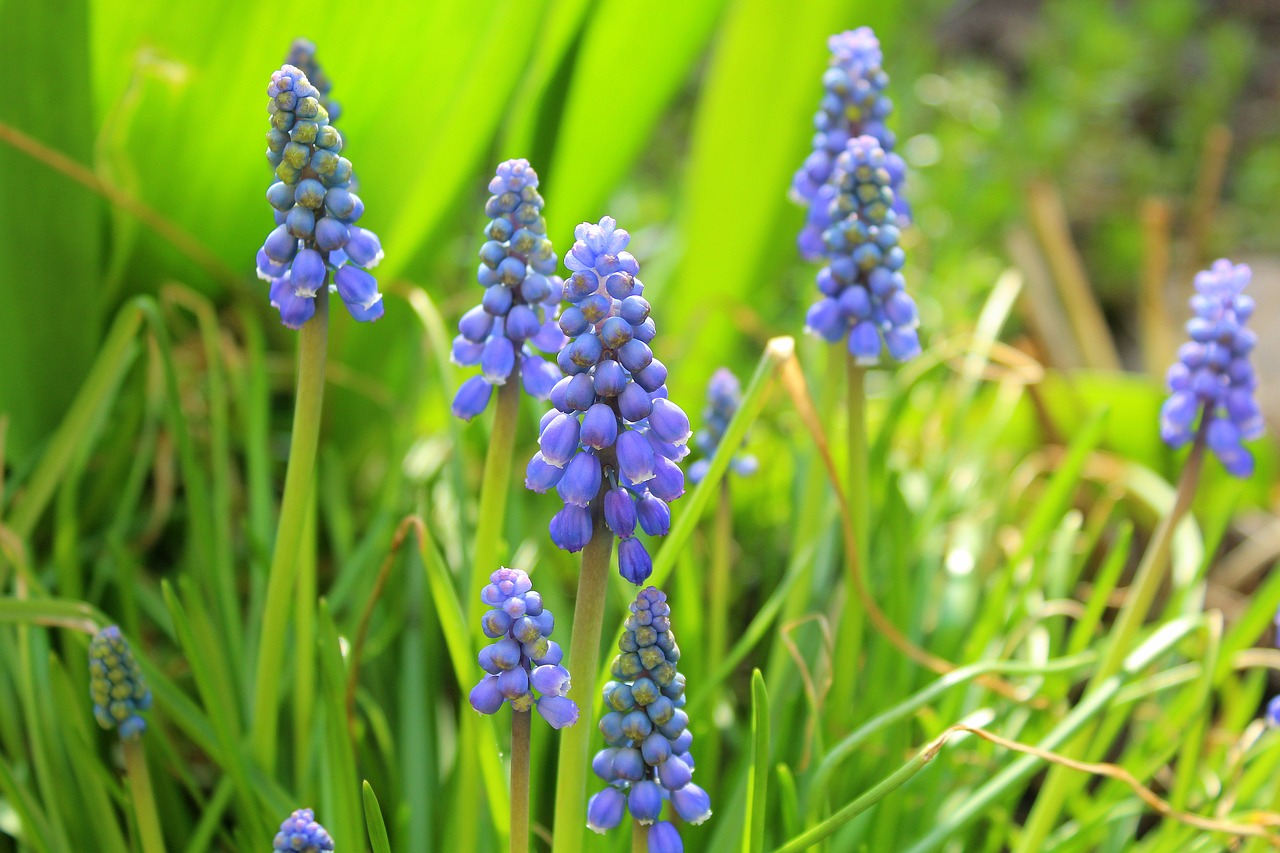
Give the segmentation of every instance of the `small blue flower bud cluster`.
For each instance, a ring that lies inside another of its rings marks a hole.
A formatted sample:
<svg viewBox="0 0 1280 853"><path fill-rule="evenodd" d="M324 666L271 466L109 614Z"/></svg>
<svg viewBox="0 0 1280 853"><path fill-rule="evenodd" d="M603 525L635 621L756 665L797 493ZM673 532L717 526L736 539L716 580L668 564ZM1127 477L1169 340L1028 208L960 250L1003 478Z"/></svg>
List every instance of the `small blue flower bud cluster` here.
<svg viewBox="0 0 1280 853"><path fill-rule="evenodd" d="M837 191L829 182L834 174L836 161L851 138L863 135L874 136L886 154L885 165L894 194L893 206L904 222L909 216L909 210L902 198L900 190L906 171L904 162L893 152L896 137L883 123L894 107L885 92L889 78L881 67L883 58L878 39L868 26L829 37L828 43L831 53L830 66L823 76L824 95L814 119L815 133L812 152L795 175L790 194L793 201L808 208L807 222L799 237L800 252L807 260L819 260L824 254L822 234L830 223L829 206Z"/></svg>
<svg viewBox="0 0 1280 853"><path fill-rule="evenodd" d="M152 696L128 644L118 626L112 625L101 630L94 637L89 645L90 694L94 704L94 715L101 728L108 729L117 728L122 739L136 737L146 730L146 722L140 714L151 707Z"/></svg>
<svg viewBox="0 0 1280 853"><path fill-rule="evenodd" d="M327 112L330 124L337 121L341 114L341 105L329 97L332 84L320 66L316 58L316 44L304 38L296 38L291 45L284 63L299 68L317 91L317 99Z"/></svg>
<svg viewBox="0 0 1280 853"><path fill-rule="evenodd" d="M576 724L580 710L566 695L571 685L569 671L561 665L563 654L558 644L548 639L554 627L554 616L543 605L527 574L518 569L500 568L491 575L491 582L482 589L481 600L492 608L483 615L482 624L485 635L496 642L480 651L478 660L487 673L470 694L470 703L479 713L494 714L508 701L515 712L528 712L536 706L539 713L554 729Z"/></svg>
<svg viewBox="0 0 1280 853"><path fill-rule="evenodd" d="M1266 711L1266 721L1271 727L1275 728L1280 727L1280 694L1271 698L1268 703Z"/></svg>
<svg viewBox="0 0 1280 853"><path fill-rule="evenodd" d="M806 314L806 330L834 343L847 336L849 352L859 364L875 364L880 358L882 340L891 357L902 363L920 354L918 313L913 299L906 293L901 269L906 259L899 242L898 218L892 207L894 195L885 152L873 136L850 138L845 151L839 155L831 182L837 193L830 205L832 223L821 233L828 264L817 274L817 285L823 296Z"/></svg>
<svg viewBox="0 0 1280 853"><path fill-rule="evenodd" d="M278 223L257 254L258 276L269 282L271 304L279 310L283 325L298 330L315 314L315 294L331 283L353 317L359 321L373 321L383 316L384 308L375 278L368 271L384 257L379 239L373 232L355 225L365 210L363 202L350 188L352 165L341 153L343 142L319 99L320 94L299 68L287 64L273 74L268 89L272 129L268 134L268 158L279 179L266 192Z"/></svg>
<svg viewBox="0 0 1280 853"><path fill-rule="evenodd" d="M606 486L601 509L608 528L621 539L618 550L620 574L638 586L652 573L652 559L635 533L637 523L648 536L665 536L671 524L668 503L684 494L684 476L677 462L685 456L691 432L687 415L667 398L667 368L649 349L656 332L634 257L625 250L631 237L607 216L596 225L582 222L575 231L576 242L564 263L573 273L565 285L565 298L573 304L560 314L560 330L571 339L560 351L556 361L565 375L550 391L554 409L545 414L540 425L539 449L527 467L525 487L540 493L555 487L565 506L550 522L550 535L557 546L572 553L585 547L593 533L590 505Z"/></svg>
<svg viewBox="0 0 1280 853"><path fill-rule="evenodd" d="M714 373L708 385L708 404L703 413L704 426L695 436L695 443L705 456L692 464L688 475L691 482L698 483L704 478L710 466L710 462L718 448L729 423L737 412L741 404L742 394L740 381L729 369L721 367ZM758 462L752 454L736 453L729 466L740 476L749 476L757 470Z"/></svg>
<svg viewBox="0 0 1280 853"><path fill-rule="evenodd" d="M273 851L280 853L318 853L335 850L334 842L323 826L316 822L313 810L309 808L297 809L283 821L273 841Z"/></svg>
<svg viewBox="0 0 1280 853"><path fill-rule="evenodd" d="M558 351L566 341L556 322L556 312L563 294L563 280L554 274L558 260L547 234L546 222L541 213L545 202L537 191L538 177L526 159L503 161L489 185L491 195L485 209L491 221L485 228L486 241L481 248L477 280L486 288L481 304L467 312L459 322L459 335L454 339L451 360L461 366L480 365L482 373L462 383L451 407L457 417L469 420L486 408L494 385L504 385L518 363L524 391L539 399L546 399L562 373L536 353Z"/></svg>
<svg viewBox="0 0 1280 853"><path fill-rule="evenodd" d="M1161 408L1160 424L1162 439L1174 449L1192 440L1197 419L1202 410L1209 420L1206 429L1206 443L1232 475L1243 478L1253 474L1254 458L1241 442L1262 436L1264 423L1255 395L1257 380L1250 356L1258 336L1245 325L1255 309L1253 299L1242 292L1251 279L1251 269L1245 264L1233 265L1228 259L1219 259L1195 277L1196 294L1190 300L1195 316L1185 325L1190 340L1179 349L1178 359L1167 372L1168 398Z"/></svg>
<svg viewBox="0 0 1280 853"><path fill-rule="evenodd" d="M670 800L674 811L682 820L697 826L711 816L710 796L691 780L695 762L690 754L692 739L685 710L685 678L675 667L681 655L670 626L670 608L662 591L650 586L639 593L631 608L612 668L613 680L604 685L603 696L608 710L598 725L609 747L597 753L592 762L594 772L609 785L591 798L588 804L588 828L601 834L618 826L627 810L640 824L653 825L649 832L649 851L682 851L680 837L672 824L659 820L664 800Z"/></svg>

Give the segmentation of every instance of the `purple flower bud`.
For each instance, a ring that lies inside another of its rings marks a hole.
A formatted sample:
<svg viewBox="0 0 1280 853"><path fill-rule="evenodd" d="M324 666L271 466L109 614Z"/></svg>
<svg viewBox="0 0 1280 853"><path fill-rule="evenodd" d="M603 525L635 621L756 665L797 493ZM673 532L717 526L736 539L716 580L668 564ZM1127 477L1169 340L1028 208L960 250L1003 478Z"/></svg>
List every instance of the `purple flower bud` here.
<svg viewBox="0 0 1280 853"><path fill-rule="evenodd" d="M653 478L655 474L655 455L649 442L644 435L633 430L624 430L618 438L615 446L618 466L620 473L630 484L640 484Z"/></svg>
<svg viewBox="0 0 1280 853"><path fill-rule="evenodd" d="M674 501L684 493L684 476L680 468L673 462L658 454L655 458L654 479L648 483L648 487L652 494L666 502Z"/></svg>
<svg viewBox="0 0 1280 853"><path fill-rule="evenodd" d="M580 424L577 416L570 414L560 414L548 424L539 437L542 458L549 464L559 467L565 466L576 454L579 442Z"/></svg>
<svg viewBox="0 0 1280 853"><path fill-rule="evenodd" d="M515 341L523 341L536 335L541 328L541 324L535 312L527 305L513 305L508 314L506 324L506 333L509 338Z"/></svg>
<svg viewBox="0 0 1280 853"><path fill-rule="evenodd" d="M650 429L662 440L678 445L682 445L686 443L691 434L689 419L682 409L668 400L660 398L653 401L649 421Z"/></svg>
<svg viewBox="0 0 1280 853"><path fill-rule="evenodd" d="M290 267L290 280L296 295L306 297L314 297L319 289L324 285L327 277L327 270L320 253L312 249L305 249L297 253Z"/></svg>
<svg viewBox="0 0 1280 853"><path fill-rule="evenodd" d="M631 785L627 802L629 810L635 820L645 825L653 823L658 817L661 811L663 800L659 786L654 782L643 780Z"/></svg>
<svg viewBox="0 0 1280 853"><path fill-rule="evenodd" d="M531 681L533 688L542 694L549 696L565 696L570 688L570 675L567 669L559 665L542 665L532 670Z"/></svg>
<svg viewBox="0 0 1280 853"><path fill-rule="evenodd" d="M531 459L526 470L525 485L527 489L540 493L544 493L554 487L562 478L564 471L563 466L554 466L546 462L541 452L537 452Z"/></svg>
<svg viewBox="0 0 1280 853"><path fill-rule="evenodd" d="M587 806L587 826L594 832L602 834L620 825L626 803L626 798L620 791L612 787L607 787L591 797Z"/></svg>
<svg viewBox="0 0 1280 853"><path fill-rule="evenodd" d="M495 714L501 707L505 698L498 688L499 676L487 675L471 690L469 698L470 703L475 710L483 714Z"/></svg>
<svg viewBox="0 0 1280 853"><path fill-rule="evenodd" d="M637 520L635 505L629 493L624 488L614 488L607 492L604 499L604 511L606 523L612 532L623 540L633 536Z"/></svg>
<svg viewBox="0 0 1280 853"><path fill-rule="evenodd" d="M566 389L565 402L573 411L585 411L596 402L596 398L592 378L586 374L580 374L571 378Z"/></svg>
<svg viewBox="0 0 1280 853"><path fill-rule="evenodd" d="M558 493L565 503L585 508L598 493L602 479L601 465L595 455L586 451L575 454L565 467L565 473L556 487Z"/></svg>
<svg viewBox="0 0 1280 853"><path fill-rule="evenodd" d="M648 853L683 853L684 849L681 838L678 831L674 825L666 821L660 821L653 824L647 832L647 843Z"/></svg>
<svg viewBox="0 0 1280 853"><path fill-rule="evenodd" d="M538 357L525 353L521 360L521 379L525 392L537 399L543 400L547 399L556 383L561 379L562 375L558 368Z"/></svg>
<svg viewBox="0 0 1280 853"><path fill-rule="evenodd" d="M352 227L349 231L350 235L344 250L353 264L365 268L371 268L379 263L384 256L378 237L371 231L358 227Z"/></svg>
<svg viewBox="0 0 1280 853"><path fill-rule="evenodd" d="M619 348L617 352L617 360L628 370L635 373L649 366L653 357L652 352L646 343L636 340L632 340Z"/></svg>
<svg viewBox="0 0 1280 853"><path fill-rule="evenodd" d="M554 516L550 523L550 535L556 546L571 553L582 550L590 540L592 535L592 523L590 515L584 507L567 503L563 509Z"/></svg>
<svg viewBox="0 0 1280 853"><path fill-rule="evenodd" d="M580 434L580 440L584 446L599 449L613 446L618 436L617 416L611 407L602 403L597 403L590 407L583 418Z"/></svg>
<svg viewBox="0 0 1280 853"><path fill-rule="evenodd" d="M633 584L640 585L653 573L652 561L642 542L635 537L622 539L618 546L619 572L624 579Z"/></svg>
<svg viewBox="0 0 1280 853"><path fill-rule="evenodd" d="M653 536L666 536L670 529L670 509L665 501L647 492L637 501L637 514L640 525L646 534Z"/></svg>
<svg viewBox="0 0 1280 853"><path fill-rule="evenodd" d="M553 695L549 696L545 695L538 699L536 706L539 714L556 730L576 724L579 718L579 709L573 701L563 696Z"/></svg>
<svg viewBox="0 0 1280 853"><path fill-rule="evenodd" d="M624 419L633 423L648 417L652 407L652 400L649 393L644 390L638 383L632 382L626 385L618 398L619 411Z"/></svg>
<svg viewBox="0 0 1280 853"><path fill-rule="evenodd" d="M654 358L648 366L634 375L635 380L645 391L653 393L666 383L668 375L667 367L660 361Z"/></svg>
<svg viewBox="0 0 1280 853"><path fill-rule="evenodd" d="M263 245L262 250L267 257L272 261L279 264L288 264L295 256L298 250L298 240L289 233L286 226L281 225L271 231Z"/></svg>
<svg viewBox="0 0 1280 853"><path fill-rule="evenodd" d="M356 305L366 308L371 306L380 299L377 288L377 283L373 276L358 267L347 264L341 267L335 274L334 279L340 297L347 305Z"/></svg>
<svg viewBox="0 0 1280 853"><path fill-rule="evenodd" d="M711 816L711 807L710 798L706 791L695 784L690 783L672 792L671 797L673 806L680 817L689 823L695 825L701 824Z"/></svg>
<svg viewBox="0 0 1280 853"><path fill-rule="evenodd" d="M692 778L692 772L686 763L678 757L673 756L658 767L657 773L662 786L671 791L677 791L690 783Z"/></svg>
<svg viewBox="0 0 1280 853"><path fill-rule="evenodd" d="M455 416L465 420L469 420L482 412L487 405L492 392L492 387L482 376L474 376L465 381L460 387L454 399L452 406L452 412Z"/></svg>

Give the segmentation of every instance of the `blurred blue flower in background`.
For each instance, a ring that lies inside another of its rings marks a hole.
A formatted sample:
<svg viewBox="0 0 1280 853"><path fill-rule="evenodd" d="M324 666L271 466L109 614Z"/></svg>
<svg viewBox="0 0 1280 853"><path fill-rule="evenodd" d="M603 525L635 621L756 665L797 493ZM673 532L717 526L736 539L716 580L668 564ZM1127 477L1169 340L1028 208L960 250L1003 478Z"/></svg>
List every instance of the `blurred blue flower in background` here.
<svg viewBox="0 0 1280 853"><path fill-rule="evenodd" d="M93 713L99 725L105 729L116 728L122 738L135 737L145 731L146 723L140 713L149 709L152 703L152 696L129 645L118 626L112 625L100 630L91 641L89 648L90 693L94 703Z"/></svg>

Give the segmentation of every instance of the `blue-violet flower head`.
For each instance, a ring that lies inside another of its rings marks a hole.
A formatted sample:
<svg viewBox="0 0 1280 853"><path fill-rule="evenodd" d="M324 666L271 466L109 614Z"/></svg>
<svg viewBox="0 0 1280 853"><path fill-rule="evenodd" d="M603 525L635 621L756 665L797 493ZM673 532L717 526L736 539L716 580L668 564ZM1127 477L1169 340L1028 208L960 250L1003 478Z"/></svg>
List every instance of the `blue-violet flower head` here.
<svg viewBox="0 0 1280 853"><path fill-rule="evenodd" d="M844 151L849 139L863 135L873 136L886 154L885 164L894 193L893 206L904 223L909 217L909 209L902 199L901 187L905 174L905 163L893 152L896 138L884 123L894 107L886 92L889 78L882 68L883 58L879 42L872 30L866 26L832 36L827 40L831 54L829 65L822 78L824 93L814 120L815 132L812 152L795 175L790 192L793 201L808 208L807 222L798 239L801 255L810 261L823 257L822 233L830 223L829 204L836 192L830 181L834 175L837 157Z"/></svg>
<svg viewBox="0 0 1280 853"><path fill-rule="evenodd" d="M265 194L275 212L277 224L257 254L258 276L270 283L270 303L279 310L283 325L298 330L315 315L315 295L324 287L338 294L354 319L364 322L378 320L385 310L375 279L366 272L378 264L384 255L377 235L357 225L365 206L352 189L352 163L341 155L344 143L321 99L321 92L298 67L286 64L273 74L268 88L271 129L267 135L267 157L278 177Z"/></svg>
<svg viewBox="0 0 1280 853"><path fill-rule="evenodd" d="M273 841L273 851L280 853L322 853L322 851L334 851L335 847L333 840L323 826L316 822L313 810L309 808L297 809L283 821Z"/></svg>
<svg viewBox="0 0 1280 853"><path fill-rule="evenodd" d="M742 399L741 385L737 377L727 368L716 369L708 384L707 395L707 405L703 413L703 427L695 436L694 441L704 457L691 464L688 475L691 482L699 483L705 476L730 422L739 409ZM740 476L749 476L757 470L758 462L752 454L736 453L730 463L731 469Z"/></svg>
<svg viewBox="0 0 1280 853"><path fill-rule="evenodd" d="M1170 395L1161 408L1160 425L1162 439L1171 447L1177 448L1192 440L1203 412L1206 443L1232 475L1243 478L1252 475L1255 460L1242 442L1262 436L1264 422L1255 395L1257 380L1250 356L1258 337L1246 324L1254 309L1254 300L1242 292L1252 277L1249 266L1220 259L1194 277L1196 293L1190 301L1195 316L1185 325L1190 340L1179 349L1178 359L1167 371L1167 384Z"/></svg>
<svg viewBox="0 0 1280 853"><path fill-rule="evenodd" d="M592 761L593 772L609 786L593 797L588 809L589 828L601 833L620 824L625 799L625 809L639 823L653 826L649 834L651 851L656 837L662 850L681 850L681 842L673 824L660 820L664 802L670 802L674 813L687 823L700 824L712 815L708 792L692 782L694 762L689 752L692 740L685 711L685 677L676 670L681 654L671 629L670 610L665 594L652 586L642 590L632 604L611 670L612 678L602 690L607 711L598 723L607 745Z"/></svg>
<svg viewBox="0 0 1280 853"><path fill-rule="evenodd" d="M667 504L684 493L684 474L676 463L688 453L689 421L682 409L667 398L667 370L650 349L656 330L638 273L639 263L627 249L631 236L607 216L597 224L581 223L575 230L576 241L564 261L571 274L564 284L564 296L570 304L559 317L559 327L567 338L556 359L565 376L551 389L550 400L559 414L545 416L540 427L540 450L529 463L525 486L540 493L554 487L567 508L551 522L551 536L558 548L579 551L591 537L583 534L582 522L591 518L586 509L601 515L613 534L624 540L619 549L621 572L627 580L640 585L652 573L652 561L642 542L634 538L637 514L621 502L657 502L648 512L649 519L667 512ZM641 524L651 536L658 526Z"/></svg>
<svg viewBox="0 0 1280 853"><path fill-rule="evenodd" d="M558 261L542 213L544 201L538 191L538 176L526 159L512 159L500 164L488 187L491 194L484 211L490 220L485 229L486 242L481 246L477 280L486 290L480 304L461 317L450 360L461 366L481 366L480 381L490 388L481 389L475 377L461 387L451 407L455 416L469 420L486 408L492 386L505 384L517 368L525 391L535 398L546 399L562 374L557 366L544 360L539 354L559 350L565 340L556 319L563 291L563 280L555 274Z"/></svg>
<svg viewBox="0 0 1280 853"><path fill-rule="evenodd" d="M862 366L878 363L883 345L895 361L906 362L920 353L918 331L919 319L914 301L906 291L902 268L906 259L899 242L898 214L893 209L894 194L886 152L873 136L852 137L838 157L830 183L836 192L830 203L830 223L822 233L826 264L816 276L821 298L807 311L806 330L832 343L845 339L851 356Z"/></svg>
<svg viewBox="0 0 1280 853"><path fill-rule="evenodd" d="M90 694L94 704L93 711L98 724L105 729L117 728L122 739L136 737L145 730L146 725L141 713L151 708L152 696L130 647L117 625L112 625L101 630L94 636L89 647Z"/></svg>
<svg viewBox="0 0 1280 853"><path fill-rule="evenodd" d="M486 636L495 642L481 650L478 660L486 674L471 692L470 701L474 709L485 714L495 714L505 701L517 712L530 712L536 707L540 715L554 728L559 729L577 722L579 712L575 703L566 696L571 686L569 672L561 665L562 653L558 645L548 639L554 627L554 616L544 605L525 571L503 567L494 572L481 594L482 601L491 608L482 616L482 627Z"/></svg>

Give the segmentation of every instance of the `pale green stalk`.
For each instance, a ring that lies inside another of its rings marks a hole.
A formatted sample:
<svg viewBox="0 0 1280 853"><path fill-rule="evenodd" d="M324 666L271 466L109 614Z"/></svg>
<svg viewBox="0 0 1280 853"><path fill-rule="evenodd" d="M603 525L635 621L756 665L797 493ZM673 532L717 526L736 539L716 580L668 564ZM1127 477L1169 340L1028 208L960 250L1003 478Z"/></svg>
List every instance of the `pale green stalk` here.
<svg viewBox="0 0 1280 853"><path fill-rule="evenodd" d="M1173 507L1161 521L1148 544L1120 612L1112 629L1102 658L1082 697L1087 700L1104 683L1119 671L1151 608L1152 603L1166 575L1174 532L1189 509L1195 494L1203 462L1205 434L1210 418L1206 412L1201 418L1201 425L1179 481ZM1067 799L1084 784L1085 778L1061 766L1051 768L1028 818L1017 848L1017 853L1032 853L1039 850L1056 824ZM1095 742L1098 723L1092 723L1076 734L1061 752L1070 757L1082 756Z"/></svg>
<svg viewBox="0 0 1280 853"><path fill-rule="evenodd" d="M531 711L518 711L512 710L510 781L510 849L511 853L528 853L530 848L529 839L530 817L529 813L530 797L530 757Z"/></svg>
<svg viewBox="0 0 1280 853"><path fill-rule="evenodd" d="M869 462L866 424L865 369L858 364L852 355L847 355L848 386L847 401L847 463L848 467L847 496L853 528L853 553L847 554L848 572L843 613L838 623L835 648L838 659L852 661L860 658L863 617L861 603L858 599L856 576L860 573L865 579L869 556L868 539L870 527L869 492ZM834 735L845 729L845 720L852 719L858 666L835 667L828 703L831 713L827 714L829 734ZM836 356L837 350L832 348L832 357Z"/></svg>
<svg viewBox="0 0 1280 853"><path fill-rule="evenodd" d="M264 604L255 681L251 741L253 755L266 774L273 772L276 760L277 714L282 665L287 643L286 632L298 566L297 558L307 520L310 495L313 485L324 389L328 319L328 290L322 287L316 296L316 315L300 330L295 411L282 506Z"/></svg>
<svg viewBox="0 0 1280 853"><path fill-rule="evenodd" d="M608 575L614 535L606 525L598 498L592 508L594 530L592 538L584 550L575 606L567 668L574 677L568 696L579 707L580 717L576 724L561 730L556 789L553 852L558 853L577 853L581 848L585 817L586 774L589 763L590 740L595 730L596 682L593 676L599 669L600 638L605 611Z"/></svg>
<svg viewBox="0 0 1280 853"><path fill-rule="evenodd" d="M707 583L706 601L718 602L720 606L708 608L707 615L705 671L725 660L727 644L727 617L731 606L730 569L733 540L733 523L729 481L727 475L720 483L718 501L714 523L709 577ZM720 764L720 737L711 737L706 741L704 758L708 777L716 778ZM717 689L708 689L708 694L713 696L721 692Z"/></svg>
<svg viewBox="0 0 1280 853"><path fill-rule="evenodd" d="M479 615L480 595L491 574L500 567L498 555L500 539L504 528L505 512L510 486L513 453L518 419L521 384L518 363L505 383L498 389L496 409L488 446L480 495L474 542L471 578L467 598L468 619L473 622Z"/></svg>
<svg viewBox="0 0 1280 853"><path fill-rule="evenodd" d="M165 853L165 847L145 754L141 737L135 736L122 739L123 752L132 798L139 836L143 853Z"/></svg>

